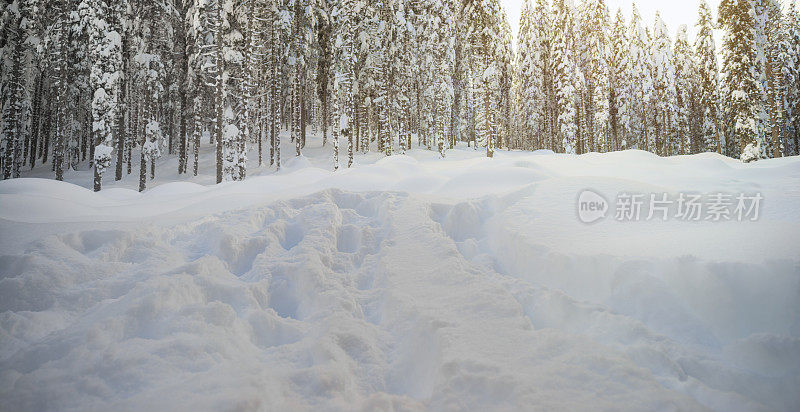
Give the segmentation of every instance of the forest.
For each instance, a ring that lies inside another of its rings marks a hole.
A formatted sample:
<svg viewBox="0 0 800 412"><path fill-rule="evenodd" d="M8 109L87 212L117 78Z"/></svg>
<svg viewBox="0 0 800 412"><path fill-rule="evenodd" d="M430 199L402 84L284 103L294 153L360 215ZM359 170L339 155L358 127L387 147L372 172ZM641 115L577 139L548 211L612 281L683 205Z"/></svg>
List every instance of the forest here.
<svg viewBox="0 0 800 412"><path fill-rule="evenodd" d="M750 162L761 159L797 155L800 148L800 17L794 4L783 8L779 0L723 0L715 13L704 0L699 1L697 20L670 31L658 15L652 24L644 23L636 8L611 14L604 0L536 0L524 2L516 45L504 10L497 0L7 0L0 3L0 97L2 104L0 163L3 179L20 177L22 172L47 163L58 181L69 168L92 167L94 191L101 190L103 180L138 172L140 192L157 173L156 160L163 156L178 156L178 173L197 175L199 168L215 168L217 183L247 177L247 154L257 151L259 163L281 168L281 156L302 156L308 135L321 136L323 145L330 145L335 169L352 166L355 152L377 151L388 156L421 146L445 156L448 149L464 142L492 157L496 149L549 151L577 154L637 149L665 156L713 152ZM214 146L215 164L199 164L200 145ZM281 154L281 139L291 139L293 152ZM714 36L717 28L725 34L719 51ZM691 45L686 34L691 23L697 33Z"/></svg>

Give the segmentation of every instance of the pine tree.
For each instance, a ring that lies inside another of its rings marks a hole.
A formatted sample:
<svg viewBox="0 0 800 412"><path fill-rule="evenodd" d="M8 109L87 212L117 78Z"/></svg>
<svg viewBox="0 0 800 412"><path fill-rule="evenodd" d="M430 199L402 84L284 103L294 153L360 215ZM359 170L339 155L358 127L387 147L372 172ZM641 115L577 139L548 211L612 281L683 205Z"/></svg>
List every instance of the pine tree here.
<svg viewBox="0 0 800 412"><path fill-rule="evenodd" d="M118 181L122 179L125 162L131 163L127 155L131 149L129 139L128 127L131 79L132 74L130 50L131 46L131 35L133 30L132 19L132 10L129 0L121 0L118 5L119 22L118 26L120 37L120 61L118 85L118 94L116 128L115 133L116 157L115 180Z"/></svg>
<svg viewBox="0 0 800 412"><path fill-rule="evenodd" d="M567 153L577 153L577 145L576 100L575 79L576 67L574 22L571 2L567 0L555 0L553 6L553 25L551 45L553 68L553 74L556 104L558 140L562 149Z"/></svg>
<svg viewBox="0 0 800 412"><path fill-rule="evenodd" d="M513 66L514 54L511 28L503 10L501 8L500 23L500 43L498 49L498 57L500 74L499 81L499 101L497 143L498 148L504 146L510 151L510 145L512 97L511 91L513 87ZM548 127L548 114L550 107L549 97L546 93L550 82L549 60L546 52L543 56L543 102L541 106L543 128L546 134ZM544 44L543 49L547 50L548 46ZM546 42L546 34L544 37Z"/></svg>
<svg viewBox="0 0 800 412"><path fill-rule="evenodd" d="M377 57L378 48L376 42L378 23L378 8L371 3L360 3L360 9L355 15L353 36L354 40L353 50L354 54L353 75L354 82L353 99L353 120L354 150L368 152L371 139L371 119L370 115L373 98L376 92L377 72L374 62Z"/></svg>
<svg viewBox="0 0 800 412"><path fill-rule="evenodd" d="M105 0L90 0L81 16L89 34L89 46L91 65L90 86L93 94L92 105L92 135L97 144L94 149L94 191L100 191L103 174L110 165L112 159L111 155L114 147L113 130L116 121L117 109L116 93L119 87L119 82L121 67L121 37L118 31L110 24L113 18L111 8Z"/></svg>
<svg viewBox="0 0 800 412"><path fill-rule="evenodd" d="M426 12L419 18L420 30L418 34L419 48L416 59L420 67L415 71L404 71L400 68L402 83L418 87L417 93L402 93L398 101L398 107L401 113L408 110L411 106L406 101L411 101L410 96L414 96L419 125L416 130L424 136L424 146L438 151L441 157L445 157L445 150L453 145L454 138L452 125L453 107L453 74L455 54L449 46L455 39L450 27L452 21L451 10L440 0L432 0L424 5ZM410 123L404 120L404 137L401 144L401 149L410 148ZM412 42L412 32L406 29L396 31L402 34L404 48L411 49L408 45Z"/></svg>
<svg viewBox="0 0 800 412"><path fill-rule="evenodd" d="M611 141L610 150L624 150L628 148L628 139L630 118L629 111L630 82L629 43L626 33L627 29L621 9L618 9L610 33L609 80L609 114Z"/></svg>
<svg viewBox="0 0 800 412"><path fill-rule="evenodd" d="M715 27L710 8L706 0L702 0L699 7L698 20L696 24L697 32L694 45L697 67L697 108L696 112L699 117L695 119L700 128L700 136L697 144L699 150L715 151L722 154L724 146L721 137L719 93L719 72L714 35Z"/></svg>
<svg viewBox="0 0 800 412"><path fill-rule="evenodd" d="M157 53L158 49L157 40L161 32L161 25L159 21L161 16L161 9L157 4L143 10L149 23L144 28L143 37L151 40L134 57L137 69L134 79L139 86L138 96L143 100L140 104L140 115L142 119L143 133L141 141L139 187L139 191L144 191L146 187L147 173L147 165L150 164L150 178L155 179L155 161L160 157L163 144L162 117L159 109L164 98L164 67L161 55Z"/></svg>
<svg viewBox="0 0 800 412"><path fill-rule="evenodd" d="M674 133L676 137L678 146L677 154L691 154L700 152L700 147L697 137L693 134L691 116L695 94L695 77L696 69L693 55L689 45L686 25L680 25L674 47L673 57L675 96L675 116Z"/></svg>
<svg viewBox="0 0 800 412"><path fill-rule="evenodd" d="M790 52L789 24L785 19L778 0L764 0L764 20L766 44L765 49L764 68L766 84L766 103L769 120L770 139L772 146L771 154L773 158L782 157L786 152L785 130L783 117L787 109L787 91L790 80Z"/></svg>
<svg viewBox="0 0 800 412"><path fill-rule="evenodd" d="M541 148L550 148L547 126L548 104L547 85L550 66L549 27L549 17L550 12L544 0L536 0L535 11L527 0L523 5L520 26L517 61L521 85L521 106L523 123L530 147Z"/></svg>
<svg viewBox="0 0 800 412"><path fill-rule="evenodd" d="M295 144L297 156L300 156L304 141L302 132L305 128L305 117L303 116L305 103L305 85L306 69L309 51L309 41L311 37L309 26L309 16L306 11L308 9L307 0L292 0L291 11L292 16L291 57L289 61L292 68L291 80L292 84L291 123L291 137Z"/></svg>
<svg viewBox="0 0 800 412"><path fill-rule="evenodd" d="M581 14L582 55L583 57L581 65L585 82L585 87L583 99L585 110L585 124L584 135L588 137L583 143L583 152L592 151L607 151L609 136L609 73L607 52L609 47L608 33L609 21L609 13L604 0L588 0L583 3Z"/></svg>
<svg viewBox="0 0 800 412"><path fill-rule="evenodd" d="M67 44L70 30L68 17L71 12L68 0L57 0L51 5L52 19L46 30L45 43L48 55L47 61L48 69L52 74L53 78L52 88L58 92L53 93L53 103L51 107L51 114L52 118L49 129L52 142L52 167L56 180L63 180L65 143L67 139L67 125L68 119L66 95L62 91L70 87L69 82L69 71L67 56Z"/></svg>
<svg viewBox="0 0 800 412"><path fill-rule="evenodd" d="M631 121L631 145L641 150L655 150L651 144L653 133L653 122L650 111L650 103L654 94L652 75L652 61L650 57L650 44L649 36L642 25L642 20L634 3L628 35L630 50L630 73L631 84L629 97Z"/></svg>
<svg viewBox="0 0 800 412"><path fill-rule="evenodd" d="M653 62L652 75L655 94L653 99L654 121L656 132L656 153L663 156L669 156L675 153L676 148L674 127L676 107L675 84L675 70L673 63L671 41L666 26L657 12L652 38L651 49Z"/></svg>
<svg viewBox="0 0 800 412"><path fill-rule="evenodd" d="M756 91L751 97L756 116L756 140L761 142L761 157L771 157L773 153L770 149L772 144L768 103L770 86L768 79L768 52L769 42L767 30L767 11L769 0L751 0L751 16L753 24L753 35L754 57L753 68L756 81Z"/></svg>
<svg viewBox="0 0 800 412"><path fill-rule="evenodd" d="M754 34L755 27L751 2L747 0L722 0L719 9L719 20L726 33L723 42L723 61L722 65L724 88L728 94L721 99L730 101L728 116L733 126L732 138L738 151L729 154L739 156L746 162L757 160L762 157L762 142L758 132L757 102L760 98L755 66L756 54Z"/></svg>
<svg viewBox="0 0 800 412"><path fill-rule="evenodd" d="M208 113L211 107L212 98L213 76L211 70L214 60L211 10L206 3L200 3L194 0L189 0L191 4L186 13L187 20L195 23L188 26L187 35L187 61L188 67L187 88L190 96L186 99L192 101L186 105L192 107L191 138L193 162L193 175L197 176L199 172L199 156L201 137L205 134L210 135L210 128L213 115Z"/></svg>
<svg viewBox="0 0 800 412"><path fill-rule="evenodd" d="M356 10L352 7L358 4L350 4L342 4L340 9L335 10L337 30L334 34L335 42L334 88L335 99L334 148L334 170L338 169L339 164L339 136L344 137L348 143L348 167L352 164L353 148L352 118L354 77L353 73L355 60L353 32L355 15Z"/></svg>
<svg viewBox="0 0 800 412"><path fill-rule="evenodd" d="M452 100L450 118L450 131L451 137L450 148L455 147L456 143L464 140L463 126L465 91L465 67L467 63L465 59L466 52L465 47L464 35L461 31L465 24L462 17L465 5L465 2L457 1L447 1L447 6L450 13L450 26L453 45L452 50L452 68L451 73L452 77L450 82L452 85Z"/></svg>
<svg viewBox="0 0 800 412"><path fill-rule="evenodd" d="M271 117L270 126L270 165L275 165L279 171L281 163L280 164L281 100L282 91L281 87L282 67L283 63L281 46L283 27L283 20L281 19L279 5L277 1L273 0L270 6L271 10L271 25L270 52L271 58L269 70L271 74L270 89L271 100L270 107Z"/></svg>
<svg viewBox="0 0 800 412"><path fill-rule="evenodd" d="M213 75L214 101L213 99L214 115L214 140L216 149L215 153L216 165L216 183L222 183L224 175L224 142L223 138L224 128L224 107L226 100L224 77L225 71L223 21L224 16L222 0L216 0L212 6L212 24L210 32L214 39L213 48L214 52Z"/></svg>
<svg viewBox="0 0 800 412"><path fill-rule="evenodd" d="M328 0L323 0L319 7L316 8L316 21L318 22L317 37L316 43L318 48L318 58L316 76L316 87L317 97L319 101L320 111L317 122L322 130L323 140L322 144L324 147L327 143L331 120L330 105L331 85L332 71L331 73L333 36L332 35L333 27L330 15L331 6Z"/></svg>
<svg viewBox="0 0 800 412"><path fill-rule="evenodd" d="M477 4L473 4L466 18L469 19L475 34L471 39L475 62L473 72L475 92L475 96L479 103L475 105L477 139L486 149L487 157L493 157L498 137L498 105L495 103L501 100L500 91L500 82L503 68L499 66L503 63L502 48L506 40L502 35L499 20L502 15L500 6L497 0L488 0Z"/></svg>
<svg viewBox="0 0 800 412"><path fill-rule="evenodd" d="M10 56L10 71L3 77L5 81L3 93L6 97L3 103L3 136L2 171L4 179L19 178L22 160L23 130L23 108L26 97L25 89L24 66L25 35L23 27L23 17L20 11L20 5L18 1L11 5L10 25L5 26L8 34L6 40L11 51Z"/></svg>
<svg viewBox="0 0 800 412"><path fill-rule="evenodd" d="M223 125L222 134L223 180L230 181L243 180L246 175L247 145L250 129L250 106L248 86L248 75L246 54L249 43L245 41L247 21L251 18L242 2L234 5L226 4L223 9L223 33L222 37L223 63Z"/></svg>
<svg viewBox="0 0 800 412"><path fill-rule="evenodd" d="M535 145L535 119L534 100L532 95L535 76L533 70L535 52L533 19L530 0L525 0L522 5L518 36L516 62L518 73L519 83L518 108L525 140L531 147Z"/></svg>
<svg viewBox="0 0 800 412"><path fill-rule="evenodd" d="M800 155L800 17L794 0L791 0L785 20L787 29L788 44L787 73L787 105L785 118L785 124L787 144L792 149L787 152L791 155Z"/></svg>
<svg viewBox="0 0 800 412"><path fill-rule="evenodd" d="M175 65L178 72L177 77L178 88L179 92L177 113L179 125L178 137L179 141L178 162L178 173L183 174L187 173L188 165L188 148L189 144L188 125L190 91L188 90L190 86L190 78L189 63L191 46L189 36L190 30L185 21L189 9L187 6L188 1L184 0L174 0L174 9L170 20L175 34Z"/></svg>
<svg viewBox="0 0 800 412"><path fill-rule="evenodd" d="M95 90L92 85L93 53L97 52L89 49L92 29L91 24L92 20L88 15L93 13L93 1L85 0L74 4L76 8L68 12L66 41L67 57L66 71L67 85L67 101L71 102L65 111L65 138L61 146L61 165L75 170L81 161L86 161L87 151L91 163L94 159L95 143L92 139L94 134L93 129L93 100Z"/></svg>

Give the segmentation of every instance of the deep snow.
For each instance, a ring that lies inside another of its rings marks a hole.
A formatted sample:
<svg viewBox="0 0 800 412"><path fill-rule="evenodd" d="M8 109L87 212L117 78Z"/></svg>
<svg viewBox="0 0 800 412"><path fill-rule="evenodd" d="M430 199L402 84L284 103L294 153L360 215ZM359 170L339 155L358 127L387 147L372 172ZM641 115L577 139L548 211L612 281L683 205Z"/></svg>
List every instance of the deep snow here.
<svg viewBox="0 0 800 412"><path fill-rule="evenodd" d="M494 160L461 146L440 160L435 152L414 150L403 156L358 155L355 168L331 173L328 151L313 140L304 157L293 158L287 145L282 171L258 167L245 182L212 185L210 174L175 183L175 159L164 159L150 191L135 193L137 173L116 184L108 177L100 194L72 184L40 179L0 181L0 402L6 410L79 409L227 410L352 409L459 409L800 410L800 218L800 158L787 158L744 164L712 154L665 158L638 151L578 156L498 151ZM758 222L604 221L586 226L576 216L576 195L587 187L612 199L617 192L761 192L765 198ZM89 186L91 171L72 171L66 179ZM29 176L47 176L47 167L32 171Z"/></svg>

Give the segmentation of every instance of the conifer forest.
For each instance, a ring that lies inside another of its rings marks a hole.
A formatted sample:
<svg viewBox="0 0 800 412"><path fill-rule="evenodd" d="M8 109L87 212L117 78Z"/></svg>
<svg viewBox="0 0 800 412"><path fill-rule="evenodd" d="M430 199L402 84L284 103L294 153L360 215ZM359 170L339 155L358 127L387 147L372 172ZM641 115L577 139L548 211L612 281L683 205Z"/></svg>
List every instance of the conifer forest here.
<svg viewBox="0 0 800 412"><path fill-rule="evenodd" d="M0 97L2 104L0 169L4 180L46 164L55 179L62 180L66 169L84 167L93 169L95 192L105 180L138 173L140 192L157 173L156 158L176 155L180 174L197 175L199 169L214 170L217 182L246 178L248 153L257 153L257 162L279 168L287 156L301 156L309 135L321 136L323 145L331 147L334 169L352 166L354 153L376 151L390 156L419 146L445 155L455 145L466 144L492 157L495 149L540 150L577 154L638 149L664 156L713 152L746 161L797 155L800 145L800 15L793 4L786 8L779 0L723 0L716 11L700 0L695 21L668 28L658 15L653 22L643 21L636 9L610 11L603 0L525 0L516 41L499 0L4 0L0 5ZM200 164L200 145L214 146L214 164ZM293 151L281 153L281 139L290 139ZM691 43L686 33L694 25L697 34Z"/></svg>

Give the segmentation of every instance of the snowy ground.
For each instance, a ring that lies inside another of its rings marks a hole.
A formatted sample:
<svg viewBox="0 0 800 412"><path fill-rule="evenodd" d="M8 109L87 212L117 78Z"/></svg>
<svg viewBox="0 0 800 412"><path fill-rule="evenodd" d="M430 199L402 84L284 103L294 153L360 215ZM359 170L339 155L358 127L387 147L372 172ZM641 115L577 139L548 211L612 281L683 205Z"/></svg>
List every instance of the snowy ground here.
<svg viewBox="0 0 800 412"><path fill-rule="evenodd" d="M266 167L251 171L246 182L212 185L212 169L188 181L175 182L175 159L165 159L149 191L136 193L137 173L116 184L108 178L101 193L53 180L23 179L0 182L0 404L3 410L89 409L94 410L280 410L329 409L406 410L427 409L800 410L800 158L779 159L747 165L711 154L663 159L643 152L567 156L544 153L498 152L494 160L465 147L454 150L442 161L435 152L413 150L406 156L360 155L354 169L330 172L329 152L314 140L303 158L295 158L288 143L283 150L285 166L278 174ZM764 197L758 222L602 221L588 226L577 219L576 196L588 187L612 200L620 192L760 192ZM90 171L71 171L66 180L89 186ZM212 152L205 150L203 165L210 169ZM28 176L49 176L44 167Z"/></svg>

